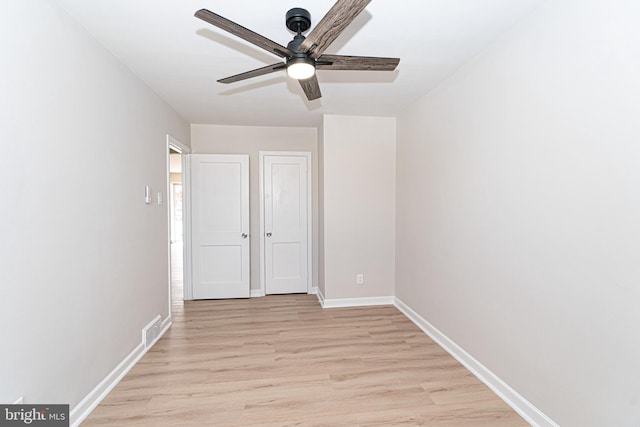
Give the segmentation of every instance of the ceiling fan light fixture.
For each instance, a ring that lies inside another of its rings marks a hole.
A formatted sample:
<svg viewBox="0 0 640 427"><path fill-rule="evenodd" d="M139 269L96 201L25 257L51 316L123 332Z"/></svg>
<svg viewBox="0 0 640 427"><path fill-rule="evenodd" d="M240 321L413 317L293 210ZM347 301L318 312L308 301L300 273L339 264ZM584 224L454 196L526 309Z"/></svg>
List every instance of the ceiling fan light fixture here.
<svg viewBox="0 0 640 427"><path fill-rule="evenodd" d="M305 80L310 78L314 76L315 72L315 61L305 55L302 55L291 58L287 63L287 72L288 76L294 79L299 80Z"/></svg>

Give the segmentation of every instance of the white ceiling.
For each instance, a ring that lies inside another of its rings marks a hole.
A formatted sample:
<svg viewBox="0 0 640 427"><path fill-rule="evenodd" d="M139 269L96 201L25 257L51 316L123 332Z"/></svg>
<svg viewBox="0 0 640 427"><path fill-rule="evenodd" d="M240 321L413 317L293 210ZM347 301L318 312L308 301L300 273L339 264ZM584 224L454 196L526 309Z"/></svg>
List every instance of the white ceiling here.
<svg viewBox="0 0 640 427"><path fill-rule="evenodd" d="M75 19L190 123L208 124L292 126L316 126L323 114L394 116L415 100L427 93L484 49L500 35L533 10L543 0L373 0L366 9L329 48L326 53L350 55L399 57L401 61L396 72L317 71L323 97L315 101L307 101L298 83L286 77L285 71L227 85L219 84L215 80L278 62L279 58L194 17L196 10L206 8L285 46L293 37L284 24L285 12L293 7L303 7L311 12L313 27L333 4L334 0L80 0L56 0Z"/></svg>

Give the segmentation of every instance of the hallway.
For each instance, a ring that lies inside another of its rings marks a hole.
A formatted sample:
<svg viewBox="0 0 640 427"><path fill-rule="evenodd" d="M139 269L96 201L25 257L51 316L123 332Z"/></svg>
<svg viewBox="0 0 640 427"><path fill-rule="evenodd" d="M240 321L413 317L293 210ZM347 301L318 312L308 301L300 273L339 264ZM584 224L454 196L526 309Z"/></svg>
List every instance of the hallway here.
<svg viewBox="0 0 640 427"><path fill-rule="evenodd" d="M183 276L184 272L183 265L183 249L184 245L182 241L176 241L171 243L171 260L170 258L171 266L171 291L172 311L176 308L181 308L183 305L183 295Z"/></svg>

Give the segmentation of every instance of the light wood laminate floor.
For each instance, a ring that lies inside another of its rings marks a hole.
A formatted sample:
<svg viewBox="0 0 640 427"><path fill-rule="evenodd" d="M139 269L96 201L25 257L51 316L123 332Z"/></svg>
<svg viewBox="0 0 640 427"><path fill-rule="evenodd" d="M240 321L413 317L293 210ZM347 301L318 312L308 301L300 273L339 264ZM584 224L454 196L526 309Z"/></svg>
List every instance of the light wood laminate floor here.
<svg viewBox="0 0 640 427"><path fill-rule="evenodd" d="M152 348L84 422L83 426L119 426L134 425L163 426L457 426L525 426L529 425L485 386L392 306L333 309L322 309L314 295L283 295L243 300L189 301L174 305L174 325L156 345Z"/></svg>

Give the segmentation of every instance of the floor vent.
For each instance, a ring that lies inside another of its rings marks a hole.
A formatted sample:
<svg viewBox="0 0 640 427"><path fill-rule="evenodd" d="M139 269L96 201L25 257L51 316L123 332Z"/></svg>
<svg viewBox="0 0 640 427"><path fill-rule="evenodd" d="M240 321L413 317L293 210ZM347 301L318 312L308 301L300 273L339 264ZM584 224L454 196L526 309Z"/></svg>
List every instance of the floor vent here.
<svg viewBox="0 0 640 427"><path fill-rule="evenodd" d="M151 321L142 331L142 337L145 347L148 348L153 345L159 336L161 327L161 316L159 315Z"/></svg>

